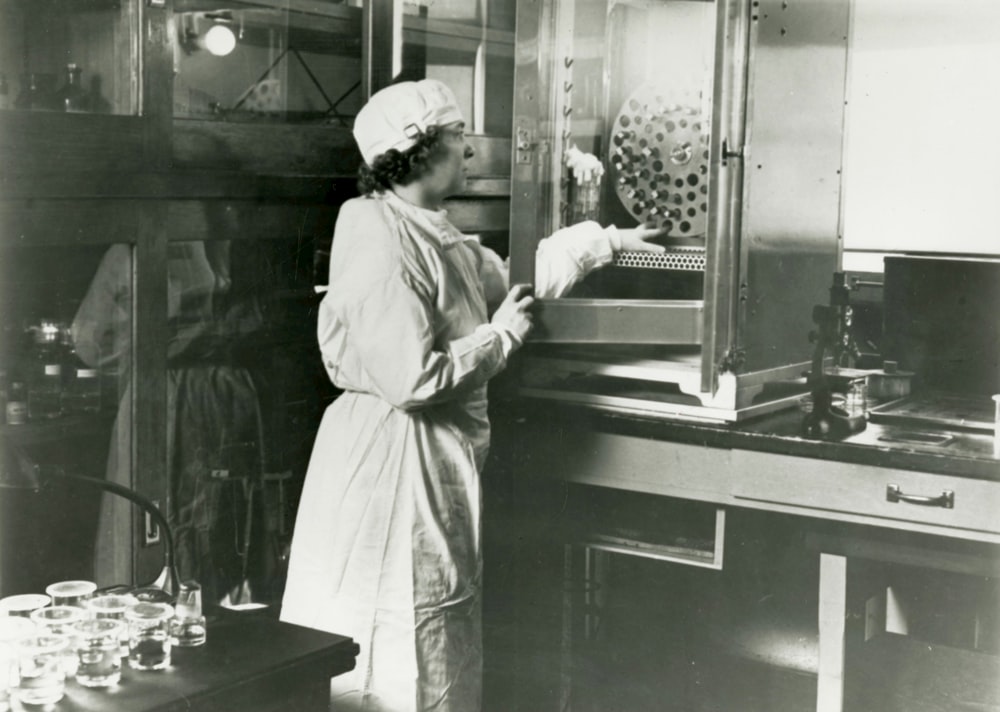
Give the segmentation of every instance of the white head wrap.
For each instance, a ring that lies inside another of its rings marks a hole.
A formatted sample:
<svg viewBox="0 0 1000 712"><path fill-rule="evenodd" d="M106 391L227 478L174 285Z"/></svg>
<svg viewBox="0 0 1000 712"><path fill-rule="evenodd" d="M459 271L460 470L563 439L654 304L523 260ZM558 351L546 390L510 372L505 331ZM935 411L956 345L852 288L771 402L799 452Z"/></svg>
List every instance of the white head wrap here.
<svg viewBox="0 0 1000 712"><path fill-rule="evenodd" d="M375 158L391 149L404 151L416 144L417 138L431 126L440 126L464 120L453 92L439 80L425 79L414 82L403 82L389 86L375 93L359 112L355 121L353 133L365 161L370 165Z"/></svg>

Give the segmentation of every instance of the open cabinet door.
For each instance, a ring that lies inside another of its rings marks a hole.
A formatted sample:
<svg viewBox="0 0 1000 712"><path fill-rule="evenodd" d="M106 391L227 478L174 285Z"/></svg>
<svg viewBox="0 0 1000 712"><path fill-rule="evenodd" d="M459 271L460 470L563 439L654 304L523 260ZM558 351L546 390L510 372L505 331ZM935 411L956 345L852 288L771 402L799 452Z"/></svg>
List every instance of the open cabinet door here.
<svg viewBox="0 0 1000 712"><path fill-rule="evenodd" d="M639 381L690 407L697 417L731 420L750 407L768 381L800 375L808 366L811 307L826 300L826 289L837 266L840 157L848 2L784 4L746 0L664 0L635 3L621 0L552 1L520 4L517 20L511 215L511 281L534 283L537 244L556 229L588 219L625 228L646 224L664 229L662 254L619 252L612 264L591 273L562 298L540 299L528 361L547 360L547 373L598 376L606 387L629 390ZM816 82L791 65L804 57L833 63ZM574 173L576 150L604 170L599 182ZM755 122L760 120L761 157L776 159L767 165L749 150ZM815 223L803 228L799 200L814 210ZM776 204L784 204L790 217L783 221ZM757 86L766 104L753 103ZM761 232L748 235L747 224L757 225ZM779 184L785 172L795 180Z"/></svg>

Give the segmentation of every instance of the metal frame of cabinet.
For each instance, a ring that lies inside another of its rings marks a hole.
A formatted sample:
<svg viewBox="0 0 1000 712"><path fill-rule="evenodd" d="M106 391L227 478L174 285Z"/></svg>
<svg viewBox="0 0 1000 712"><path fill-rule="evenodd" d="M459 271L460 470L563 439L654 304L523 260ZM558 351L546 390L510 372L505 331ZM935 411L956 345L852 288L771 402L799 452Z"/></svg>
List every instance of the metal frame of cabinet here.
<svg viewBox="0 0 1000 712"><path fill-rule="evenodd" d="M570 348L529 350L525 364L540 363L555 371L676 385L696 403L689 405L580 392L571 387L526 384L525 394L670 416L733 421L766 407L753 401L768 382L799 377L808 368L812 305L827 302L827 290L840 259L840 183L849 2L720 0L716 4L715 48L708 206L703 295L695 299L541 299L533 341L576 346L579 356ZM565 115L558 105L565 69L572 64L572 3L550 0L519 5L518 23L511 225L512 281L532 282L536 244L559 226L559 188L565 173L559 139ZM578 347L624 345L680 346L686 357L618 358L613 351L580 351ZM603 107L608 125L616 107ZM652 8L654 2L630 5Z"/></svg>

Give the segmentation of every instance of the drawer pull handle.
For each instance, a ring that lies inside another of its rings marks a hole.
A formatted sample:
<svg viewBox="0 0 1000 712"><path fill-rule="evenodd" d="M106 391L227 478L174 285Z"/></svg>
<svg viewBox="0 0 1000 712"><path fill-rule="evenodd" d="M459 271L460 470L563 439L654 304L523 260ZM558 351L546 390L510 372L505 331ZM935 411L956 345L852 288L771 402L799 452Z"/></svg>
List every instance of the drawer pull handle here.
<svg viewBox="0 0 1000 712"><path fill-rule="evenodd" d="M899 486L895 484L888 484L886 491L886 501L893 503L903 502L925 506L935 506L950 509L954 509L954 492L951 490L943 490L939 496L929 496L909 494L902 492Z"/></svg>

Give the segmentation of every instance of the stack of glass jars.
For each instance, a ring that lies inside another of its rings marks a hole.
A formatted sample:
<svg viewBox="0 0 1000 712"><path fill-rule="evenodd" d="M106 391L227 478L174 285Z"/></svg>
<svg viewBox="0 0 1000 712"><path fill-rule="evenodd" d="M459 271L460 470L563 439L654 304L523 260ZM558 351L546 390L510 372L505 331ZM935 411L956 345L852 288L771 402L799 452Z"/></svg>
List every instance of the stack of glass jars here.
<svg viewBox="0 0 1000 712"><path fill-rule="evenodd" d="M51 705L63 698L68 679L86 687L105 688L116 686L122 677L124 660L130 670L145 671L165 670L171 666L171 651L174 646L195 646L205 643L205 620L201 612L200 586L193 582L183 583L175 608L171 597L158 589L140 589L124 593L99 592L92 581L63 581L47 586L45 594L21 594L0 599L0 710L9 709L12 695L25 705Z"/></svg>

